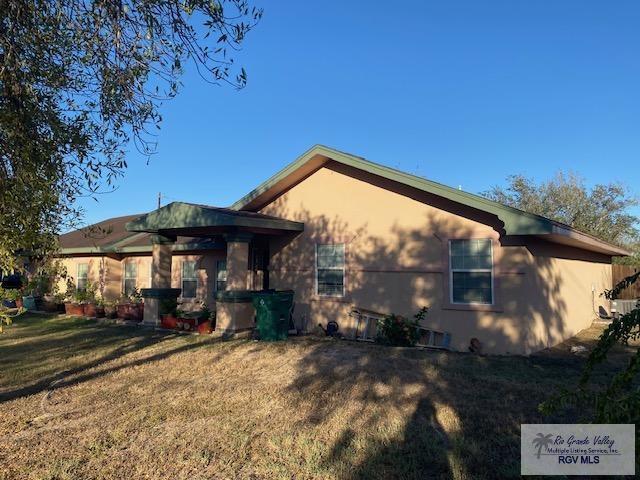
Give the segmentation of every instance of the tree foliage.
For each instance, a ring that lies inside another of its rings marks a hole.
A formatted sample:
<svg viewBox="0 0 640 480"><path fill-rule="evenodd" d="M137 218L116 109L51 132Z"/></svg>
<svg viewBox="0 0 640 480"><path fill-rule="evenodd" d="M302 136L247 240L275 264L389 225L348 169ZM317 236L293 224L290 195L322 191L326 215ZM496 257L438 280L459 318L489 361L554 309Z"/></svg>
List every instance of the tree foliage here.
<svg viewBox="0 0 640 480"><path fill-rule="evenodd" d="M78 219L77 198L110 189L127 166L125 152L132 145L147 156L155 151L156 130L161 122L160 104L178 94L183 64L192 61L203 78L213 83L242 88L247 80L245 69L234 67L233 56L262 15L262 10L250 6L247 0L14 0L0 2L0 267L11 267L15 251L44 252L54 247L56 231Z"/></svg>
<svg viewBox="0 0 640 480"><path fill-rule="evenodd" d="M640 423L640 348L638 348L625 367L610 379L609 384L604 387L592 381L595 369L606 360L607 356L615 345L623 344L640 339L640 306L613 320L603 333L588 358L577 388L573 390L566 389L543 403L540 407L543 413L551 413L563 408L576 407L596 423ZM624 289L640 280L640 271L622 280L615 288L604 292L607 299L615 299Z"/></svg>
<svg viewBox="0 0 640 480"><path fill-rule="evenodd" d="M638 205L638 199L629 193L625 187L617 183L599 184L590 189L585 184L584 179L572 173L558 173L553 179L537 184L533 180L522 175L513 175L508 178L508 185L504 187L496 186L482 194L487 198L519 209L555 220L614 244L629 246L640 241L640 233L638 229L639 218L629 212L629 208Z"/></svg>

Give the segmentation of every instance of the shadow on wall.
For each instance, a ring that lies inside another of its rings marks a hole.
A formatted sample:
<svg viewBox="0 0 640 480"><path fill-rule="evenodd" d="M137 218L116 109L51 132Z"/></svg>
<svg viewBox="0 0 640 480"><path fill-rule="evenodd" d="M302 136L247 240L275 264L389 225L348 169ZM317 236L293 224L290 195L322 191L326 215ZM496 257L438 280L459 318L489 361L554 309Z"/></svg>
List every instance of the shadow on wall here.
<svg viewBox="0 0 640 480"><path fill-rule="evenodd" d="M296 292L295 322L297 327L309 332L318 324L337 319L345 336L353 335L354 320L348 316L353 306L383 313L396 313L411 317L424 305L431 307L424 326L451 332L454 348L465 351L472 337L480 338L486 352L529 353L555 344L574 332L566 332L567 306L562 294L563 282L551 257L533 254L523 246L501 247L498 233L490 227L482 228L467 225L451 216L424 216L418 227L408 228L394 224L390 232L375 232L365 223L354 225L339 217L329 218L323 215L313 215L303 208L291 214L281 205L270 213L305 223L305 231L301 235L274 239L271 244L270 280L272 288L294 288ZM456 310L445 300L448 296L448 238L494 237L496 307L488 311ZM317 297L315 288L315 244L345 243L346 249L346 296L342 298Z"/></svg>
<svg viewBox="0 0 640 480"><path fill-rule="evenodd" d="M309 349L297 365L297 373L290 389L293 410L302 404L312 413L299 422L301 432L311 425L336 433L322 454L327 475L348 479L399 478L508 478L520 476L520 424L548 422L537 411L537 404L546 398L550 378L577 377L579 368L572 365L545 365L524 357L483 357L328 342ZM486 348L514 352L539 350L567 336L565 317L570 313L563 295L564 283L554 259L542 251L543 246L530 249L515 241L502 246L496 227L480 230L452 217L425 215L410 228L396 224L387 232L377 230L365 221L354 225L343 218L314 214L303 208L291 213L281 206L270 213L306 223L303 235L272 241L270 275L278 289L296 286L296 320L299 326L313 327L317 320L338 319L341 325L349 324L348 311L354 305L386 313L414 314L423 304L431 307L425 326L451 331L457 347L464 350L471 337L480 337ZM471 238L480 235L494 238L500 247L496 267L499 310L486 312L447 310L443 300L448 269L448 238ZM346 243L346 271L347 297L343 299L320 299L315 296L315 244ZM516 409L504 408L508 404L519 405Z"/></svg>

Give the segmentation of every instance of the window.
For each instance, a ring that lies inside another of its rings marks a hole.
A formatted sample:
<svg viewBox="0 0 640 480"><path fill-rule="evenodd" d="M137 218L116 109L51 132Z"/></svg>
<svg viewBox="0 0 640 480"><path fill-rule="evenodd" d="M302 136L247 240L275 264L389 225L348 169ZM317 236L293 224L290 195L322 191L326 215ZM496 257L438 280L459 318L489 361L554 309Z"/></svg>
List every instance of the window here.
<svg viewBox="0 0 640 480"><path fill-rule="evenodd" d="M344 244L334 244L332 245L317 245L316 250L316 276L317 294L323 296L344 296L345 258L345 248Z"/></svg>
<svg viewBox="0 0 640 480"><path fill-rule="evenodd" d="M490 239L469 239L467 240L450 240L450 273L451 299L452 303L471 304L493 304L492 244Z"/></svg>
<svg viewBox="0 0 640 480"><path fill-rule="evenodd" d="M88 263L79 263L77 266L77 286L76 284L78 290L85 290L87 286L88 280Z"/></svg>
<svg viewBox="0 0 640 480"><path fill-rule="evenodd" d="M197 290L196 261L182 261L182 287L182 298L195 298Z"/></svg>
<svg viewBox="0 0 640 480"><path fill-rule="evenodd" d="M227 279L227 271L226 260L218 260L216 263L216 291L222 291L226 289Z"/></svg>
<svg viewBox="0 0 640 480"><path fill-rule="evenodd" d="M137 286L137 263L131 261L126 263L125 264L125 270L123 284L123 293L128 296L134 293Z"/></svg>

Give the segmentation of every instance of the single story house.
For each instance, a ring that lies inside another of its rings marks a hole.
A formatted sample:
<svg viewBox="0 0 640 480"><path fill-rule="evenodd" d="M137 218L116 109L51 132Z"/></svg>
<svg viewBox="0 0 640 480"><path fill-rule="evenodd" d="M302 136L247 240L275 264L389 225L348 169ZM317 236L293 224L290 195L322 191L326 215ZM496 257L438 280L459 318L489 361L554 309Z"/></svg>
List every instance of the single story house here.
<svg viewBox="0 0 640 480"><path fill-rule="evenodd" d="M554 221L323 146L315 146L228 208L175 202L151 212L106 220L88 229L60 235L60 256L80 289L88 281L103 280L105 297L115 297L136 287L145 289L145 323L157 324L163 298L178 289L183 308L196 308L200 301L216 308L218 329L232 332L252 327L253 313L247 291L265 289L291 289L295 291L294 323L302 332L334 320L346 336L356 327L351 310L412 315L425 305L430 307L424 326L451 333L451 348L465 351L473 337L479 340L487 353L527 354L555 344L588 327L601 310L610 308L601 293L611 286L611 257L629 254L623 249Z"/></svg>

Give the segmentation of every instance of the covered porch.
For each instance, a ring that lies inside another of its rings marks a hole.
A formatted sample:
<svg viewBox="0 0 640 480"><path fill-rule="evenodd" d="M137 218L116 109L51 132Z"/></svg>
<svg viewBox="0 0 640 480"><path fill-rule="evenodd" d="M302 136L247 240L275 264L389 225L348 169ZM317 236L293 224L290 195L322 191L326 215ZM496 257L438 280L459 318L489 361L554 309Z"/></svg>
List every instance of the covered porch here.
<svg viewBox="0 0 640 480"><path fill-rule="evenodd" d="M158 327L162 315L167 311L180 295L181 289L171 287L173 247L179 237L201 237L226 245L226 266L227 276L225 290L216 292L216 332L228 334L251 329L255 320L251 292L269 288L269 241L275 237L294 237L304 230L305 224L262 214L179 202L175 202L127 223L126 228L130 232L152 233L151 288L141 290L144 300L144 324Z"/></svg>

